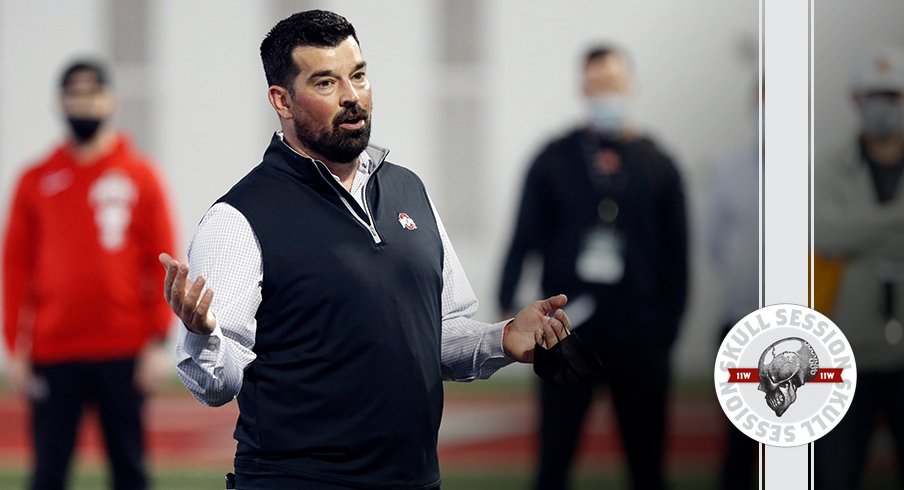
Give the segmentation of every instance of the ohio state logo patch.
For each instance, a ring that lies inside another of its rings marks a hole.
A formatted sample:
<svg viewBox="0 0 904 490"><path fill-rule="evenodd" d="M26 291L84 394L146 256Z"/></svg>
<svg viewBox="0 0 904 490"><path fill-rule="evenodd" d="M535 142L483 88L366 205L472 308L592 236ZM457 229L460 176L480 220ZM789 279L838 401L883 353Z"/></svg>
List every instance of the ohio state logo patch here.
<svg viewBox="0 0 904 490"><path fill-rule="evenodd" d="M762 308L747 315L730 330L721 344L715 365L714 382L720 405L731 422L743 433L764 444L783 447L797 446L813 442L834 428L850 407L856 385L856 365L850 345L844 335L832 321L817 311L799 305L779 304Z"/></svg>
<svg viewBox="0 0 904 490"><path fill-rule="evenodd" d="M408 230L415 230L417 227L413 219L409 217L406 213L399 213L398 220L402 227Z"/></svg>

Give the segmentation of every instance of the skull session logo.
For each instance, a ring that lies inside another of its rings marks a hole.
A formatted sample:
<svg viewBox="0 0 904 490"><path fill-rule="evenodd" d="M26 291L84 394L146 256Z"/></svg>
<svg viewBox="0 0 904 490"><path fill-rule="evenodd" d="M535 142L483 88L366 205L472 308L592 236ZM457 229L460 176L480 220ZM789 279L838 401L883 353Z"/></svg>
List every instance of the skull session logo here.
<svg viewBox="0 0 904 490"><path fill-rule="evenodd" d="M803 339L793 337L774 342L760 357L758 371L759 390L767 394L765 398L768 405L775 413L779 417L796 401L797 389L803 386L806 382L814 379L819 369L819 360L814 348ZM839 376L838 382L842 382Z"/></svg>
<svg viewBox="0 0 904 490"><path fill-rule="evenodd" d="M715 364L714 379L718 398L724 411L734 425L750 437L764 444L787 447L813 442L833 428L848 410L854 394L856 383L856 369L853 352L842 332L827 317L816 311L799 305L779 304L762 308L748 315L733 327L722 342Z"/></svg>

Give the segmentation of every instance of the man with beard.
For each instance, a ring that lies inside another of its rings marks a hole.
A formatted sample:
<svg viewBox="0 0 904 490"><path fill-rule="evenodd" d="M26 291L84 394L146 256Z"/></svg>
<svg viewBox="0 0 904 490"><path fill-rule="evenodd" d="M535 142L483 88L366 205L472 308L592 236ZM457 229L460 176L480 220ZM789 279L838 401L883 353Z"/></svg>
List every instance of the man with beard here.
<svg viewBox="0 0 904 490"><path fill-rule="evenodd" d="M508 322L485 324L472 319L478 303L422 182L411 171L386 161L387 150L368 145L371 125L371 90L355 30L345 18L330 12L308 10L283 20L272 29L260 46L270 102L282 122L260 164L210 208L200 223L187 255L190 268L161 253L166 272L164 295L184 324L176 352L179 377L200 401L214 407L238 399L240 414L234 434L238 442L235 463L237 488L400 489L440 488L436 447L443 400L442 379L467 380L486 377L512 361L531 362L537 343L550 348L567 335L568 318L560 309L567 301L561 294L532 304Z"/></svg>

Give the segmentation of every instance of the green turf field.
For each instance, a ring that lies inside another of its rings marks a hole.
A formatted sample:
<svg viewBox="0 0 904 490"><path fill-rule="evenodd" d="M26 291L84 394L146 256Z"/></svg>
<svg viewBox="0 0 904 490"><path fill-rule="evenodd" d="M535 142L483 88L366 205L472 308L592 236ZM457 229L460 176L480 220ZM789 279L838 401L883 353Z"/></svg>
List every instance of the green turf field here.
<svg viewBox="0 0 904 490"><path fill-rule="evenodd" d="M522 472L448 471L443 474L443 490L525 490L530 488L530 475ZM222 473L210 471L167 470L154 472L152 488L159 490L220 490L224 488ZM627 489L625 480L619 475L601 473L579 472L575 477L573 490ZM107 488L106 475L97 469L80 469L73 474L70 490L103 490ZM710 475L682 474L670 478L671 490L705 490L715 488L715 482ZM0 489L7 490L26 489L27 477L23 471L12 468L0 468ZM889 476L882 477L870 475L861 490L887 490L899 488L893 478Z"/></svg>
<svg viewBox="0 0 904 490"><path fill-rule="evenodd" d="M502 472L472 472L450 471L443 474L443 490L523 490L530 487L530 475L522 473ZM196 472L181 470L156 472L153 477L153 488L160 490L220 490L224 488L222 473L203 471ZM576 474L574 490L616 489L625 487L623 479L616 476L583 472ZM107 488L106 475L99 470L78 470L73 475L71 490L101 490ZM0 489L26 489L27 475L19 470L7 468L0 470ZM685 477L674 482L673 490L712 488L712 483L704 478Z"/></svg>

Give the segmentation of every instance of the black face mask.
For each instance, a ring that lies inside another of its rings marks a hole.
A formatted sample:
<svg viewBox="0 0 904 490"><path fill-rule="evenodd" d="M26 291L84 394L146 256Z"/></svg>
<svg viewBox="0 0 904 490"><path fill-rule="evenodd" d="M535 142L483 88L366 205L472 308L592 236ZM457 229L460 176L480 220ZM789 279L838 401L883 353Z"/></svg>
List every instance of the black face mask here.
<svg viewBox="0 0 904 490"><path fill-rule="evenodd" d="M97 118L86 118L68 117L67 122L75 139L80 143L86 142L92 139L98 130L103 121Z"/></svg>

